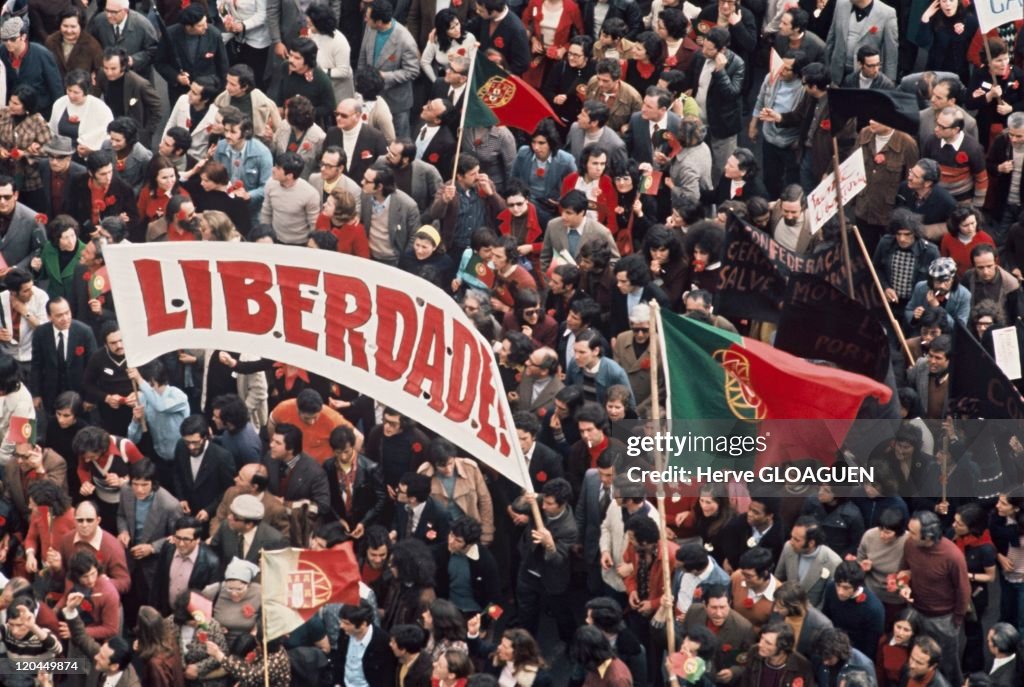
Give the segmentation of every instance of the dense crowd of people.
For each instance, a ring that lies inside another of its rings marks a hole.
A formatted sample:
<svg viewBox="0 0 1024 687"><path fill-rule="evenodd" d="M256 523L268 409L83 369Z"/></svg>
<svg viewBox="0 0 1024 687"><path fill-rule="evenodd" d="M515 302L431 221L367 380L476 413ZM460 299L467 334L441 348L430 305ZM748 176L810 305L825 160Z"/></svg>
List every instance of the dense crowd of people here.
<svg viewBox="0 0 1024 687"><path fill-rule="evenodd" d="M0 457L1 684L165 687L304 684L370 687L733 685L744 687L1018 687L1024 683L1024 447L1013 430L988 432L949 417L953 329L960 323L992 350L991 330L1015 325L1023 314L1024 19L982 34L970 3L947 0L890 6L879 0L718 0L697 5L677 0L331 0L36 2L5 4L0 23ZM834 139L842 157L863 153L868 185L844 210L862 235L911 359L888 321L892 358L895 434L869 456L846 456L874 468L873 481L851 492L831 483L779 498L734 484L673 484L661 516L648 486L628 480L626 445L665 400L664 372L652 381L651 301L706 325L772 342L775 326L719 311L727 215L748 221L790 252L811 255L837 240L838 223L812 227L807 198L832 166ZM138 368L128 367L113 294L98 283L108 245L167 241L246 241L334 251L409 272L451 294L494 349L533 489L525 490L377 398L258 352L181 348ZM354 546L361 580L359 604L327 604L285 636L264 638L260 552L292 546L320 550ZM538 90L554 112L532 131L462 125L477 59L490 60ZM900 131L877 121L833 127L828 100L832 87L905 91L920 101L920 130ZM52 672L52 659L77 660L79 675Z"/></svg>

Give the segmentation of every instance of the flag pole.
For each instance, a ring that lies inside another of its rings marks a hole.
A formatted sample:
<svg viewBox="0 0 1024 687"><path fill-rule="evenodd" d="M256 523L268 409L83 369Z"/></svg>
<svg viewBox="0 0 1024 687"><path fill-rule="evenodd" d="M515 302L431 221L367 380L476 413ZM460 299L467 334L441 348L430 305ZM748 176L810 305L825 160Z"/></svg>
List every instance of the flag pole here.
<svg viewBox="0 0 1024 687"><path fill-rule="evenodd" d="M837 212L839 219L842 250L844 260L846 267L848 288L850 297L855 298L854 285L852 275L852 263L850 254L846 220L843 198L841 187L842 180L840 166L838 144L834 132L831 136L833 151L833 167L838 208Z"/></svg>
<svg viewBox="0 0 1024 687"><path fill-rule="evenodd" d="M875 285L880 295L882 303L894 332L903 350L907 367L913 367L915 362L904 334L901 327L896 319L886 296L884 288L881 283L862 237L857 226L853 225L852 229Z"/></svg>
<svg viewBox="0 0 1024 687"><path fill-rule="evenodd" d="M665 501L666 496L664 484L660 479L657 483L657 506L661 522L659 547L661 552L663 580L664 588L662 598L668 600L665 622L666 641L668 656L675 652L674 603L671 587L671 566L669 562L666 512ZM659 349L661 326L660 305L653 298L650 302L652 313L650 325L650 342L652 419L656 432L661 430L660 425L661 419L660 392L658 378L660 353ZM664 451L655 451L656 471L662 472L668 467Z"/></svg>
<svg viewBox="0 0 1024 687"><path fill-rule="evenodd" d="M463 94L463 101L456 141L453 167L453 171L451 179L453 183L457 175L459 155L460 155L466 116L470 97L469 91L473 88L475 65L478 58L478 53L474 51L474 57L470 61L466 89Z"/></svg>
<svg viewBox="0 0 1024 687"><path fill-rule="evenodd" d="M263 648L264 676L264 683L265 687L271 687L269 668L268 639L267 641L267 620L268 612L266 594L266 588L264 574L264 553L261 549L260 555L261 605L262 641Z"/></svg>

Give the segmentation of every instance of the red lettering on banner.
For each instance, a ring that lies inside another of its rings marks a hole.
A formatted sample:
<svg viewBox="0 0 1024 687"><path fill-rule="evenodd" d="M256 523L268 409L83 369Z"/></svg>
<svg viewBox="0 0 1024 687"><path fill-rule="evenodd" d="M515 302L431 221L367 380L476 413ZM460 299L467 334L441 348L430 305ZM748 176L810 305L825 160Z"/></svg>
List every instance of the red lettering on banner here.
<svg viewBox="0 0 1024 687"><path fill-rule="evenodd" d="M152 259L141 259L134 262L147 319L148 335L152 336L167 331L184 328L187 317L187 310L171 313L167 311L161 261Z"/></svg>
<svg viewBox="0 0 1024 687"><path fill-rule="evenodd" d="M202 260L182 260L180 264L189 298L192 328L207 329L212 328L212 279L208 261Z"/></svg>
<svg viewBox="0 0 1024 687"><path fill-rule="evenodd" d="M376 304L378 319L376 343L375 368L376 375L388 381L397 381L405 371L411 358L418 328L418 317L415 304L405 293L378 285L376 296ZM398 318L402 320L402 335L395 352Z"/></svg>
<svg viewBox="0 0 1024 687"><path fill-rule="evenodd" d="M320 271L312 269L278 265L277 270L277 279L281 295L284 337L288 343L304 347L313 351L317 350L318 334L302 327L302 313L311 312L316 300L302 296L301 286L318 286Z"/></svg>
<svg viewBox="0 0 1024 687"><path fill-rule="evenodd" d="M423 395L423 381L430 383L430 397L428 405L437 412L442 412L444 406L443 399L445 387L444 381L447 364L445 356L446 343L444 333L445 316L443 312L436 306L427 303L420 329L421 335L415 356L412 359L412 366L408 374L404 390L418 398Z"/></svg>
<svg viewBox="0 0 1024 687"><path fill-rule="evenodd" d="M274 300L268 293L273 284L273 275L269 266L263 263L240 261L222 261L217 264L223 287L227 327L231 332L260 335L269 333L276 323L277 311ZM255 303L256 311L251 313L249 303Z"/></svg>
<svg viewBox="0 0 1024 687"><path fill-rule="evenodd" d="M457 321L453 321L452 362L449 371L450 376L446 400L447 406L445 414L448 419L454 422L463 422L470 418L475 391L474 382L480 374L481 359L478 353L477 340L471 331ZM468 372L464 372L463 367L468 362ZM463 394L464 383L466 388Z"/></svg>
<svg viewBox="0 0 1024 687"><path fill-rule="evenodd" d="M498 450L501 454L506 456L510 455L511 449L506 434L499 435L491 422L491 413L495 410L495 419L500 421L500 413L496 407L496 397L491 365L482 365L478 390L479 406L478 414L480 426L476 436L482 441ZM486 358L486 352L479 348L480 345L478 341L479 356Z"/></svg>
<svg viewBox="0 0 1024 687"><path fill-rule="evenodd" d="M363 281L355 278L324 273L324 290L327 295L325 312L326 320L326 339L325 354L343 362L346 362L346 344L351 348L352 354L350 363L365 371L370 371L366 351L366 337L357 329L369 322L372 312L371 297L368 288ZM347 310L347 296L352 296L355 301L355 310Z"/></svg>

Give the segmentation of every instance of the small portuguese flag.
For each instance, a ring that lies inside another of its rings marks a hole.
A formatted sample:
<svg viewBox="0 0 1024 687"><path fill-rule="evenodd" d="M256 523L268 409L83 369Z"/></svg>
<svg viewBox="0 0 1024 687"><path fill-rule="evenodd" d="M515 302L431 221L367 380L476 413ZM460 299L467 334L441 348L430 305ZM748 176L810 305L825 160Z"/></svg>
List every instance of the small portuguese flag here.
<svg viewBox="0 0 1024 687"><path fill-rule="evenodd" d="M751 434L754 427L763 435L769 422L784 420L815 420L821 431L809 431L806 423L774 423L769 455L761 454L760 463L802 458L815 458L832 461L835 450L842 442L863 401L870 396L884 403L891 397L891 388L868 377L809 362L760 342L660 309L659 329L663 348L662 360L668 381L668 417L674 420L711 420L728 421L735 434Z"/></svg>
<svg viewBox="0 0 1024 687"><path fill-rule="evenodd" d="M487 261L483 260L478 254L473 253L468 262L465 269L465 273L473 275L477 280L486 285L488 289L493 289L496 279L496 273L490 266Z"/></svg>
<svg viewBox="0 0 1024 687"><path fill-rule="evenodd" d="M6 441L12 444L22 444L26 443L34 445L36 442L36 422L34 418L16 417L11 417Z"/></svg>
<svg viewBox="0 0 1024 687"><path fill-rule="evenodd" d="M465 122L465 127L488 127L500 124L517 128L532 134L539 122L549 117L558 122L558 118L544 97L532 87L517 77L506 72L497 65L484 57L478 50L473 72L473 79L467 96Z"/></svg>
<svg viewBox="0 0 1024 687"><path fill-rule="evenodd" d="M95 272L90 279L89 284L90 298L94 299L103 294L107 293L111 290L107 267L105 266Z"/></svg>

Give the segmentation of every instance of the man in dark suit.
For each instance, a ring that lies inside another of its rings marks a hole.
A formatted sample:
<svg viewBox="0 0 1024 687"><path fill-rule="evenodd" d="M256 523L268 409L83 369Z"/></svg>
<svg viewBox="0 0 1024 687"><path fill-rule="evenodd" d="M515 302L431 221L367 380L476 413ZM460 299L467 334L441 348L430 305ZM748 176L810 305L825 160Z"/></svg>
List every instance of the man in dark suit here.
<svg viewBox="0 0 1024 687"><path fill-rule="evenodd" d="M275 426L269 442L269 450L262 462L267 468L269 479L269 489L271 493L284 499L286 505L290 505L294 508L304 501L310 503L310 512L324 518L331 511L331 499L326 472L315 460L302 451L302 434L298 427L289 423L282 423Z"/></svg>
<svg viewBox="0 0 1024 687"><path fill-rule="evenodd" d="M729 598L730 594L728 585L701 585L701 603L692 603L684 618L684 629L688 634L696 628L705 628L710 626L718 640L718 650L714 660L714 664L720 675L719 681L723 684L739 684L747 662L739 663L737 658L746 654L754 640L754 631L749 621L730 607Z"/></svg>
<svg viewBox="0 0 1024 687"><path fill-rule="evenodd" d="M337 126L328 128L323 145L325 150L331 146L340 146L344 150L348 164L344 173L357 183L361 183L364 172L372 166L377 158L387 153L387 141L377 129L362 121L362 113L358 102L353 99L344 99L335 107L335 119Z"/></svg>
<svg viewBox="0 0 1024 687"><path fill-rule="evenodd" d="M729 550L723 552L732 569L738 569L739 556L755 546L767 548L773 553L773 559L778 560L786 540L783 525L778 516L778 503L773 498L754 495L751 498L747 513L735 516L726 526L732 535L725 538Z"/></svg>
<svg viewBox="0 0 1024 687"><path fill-rule="evenodd" d="M363 192L360 200L361 206L361 222L370 236L370 253L373 260L397 267L398 261L412 242L412 236L422 223L420 211L413 199L396 188L394 175L389 167L375 166L366 170L360 180ZM388 200L386 224L387 237L378 244L374 242L373 214L374 204L382 204Z"/></svg>
<svg viewBox="0 0 1024 687"><path fill-rule="evenodd" d="M446 549L442 551L436 588L438 596L452 601L466 617L483 612L488 606L501 600L501 578L495 557L489 548L480 544L483 531L481 523L472 517L462 516L452 523Z"/></svg>
<svg viewBox="0 0 1024 687"><path fill-rule="evenodd" d="M450 519L446 511L431 497L431 477L424 474L410 472L401 477L397 491L397 505L392 525L392 540L399 541L409 538L417 538L427 545L440 560L442 556L443 548L447 546Z"/></svg>
<svg viewBox="0 0 1024 687"><path fill-rule="evenodd" d="M336 651L331 652L334 675L333 684L367 684L371 687L394 687L396 683L396 658L391 648L390 636L373 622L374 611L367 601L361 600L358 605L343 605L340 611L341 630ZM351 666L347 660L351 645L358 643L362 648L362 657L359 666Z"/></svg>
<svg viewBox="0 0 1024 687"><path fill-rule="evenodd" d="M401 683L402 687L432 687L432 658L430 653L425 650L428 638L427 631L418 625L404 624L393 626L391 633L390 647L397 660L396 668L400 676L404 666L408 665Z"/></svg>
<svg viewBox="0 0 1024 687"><path fill-rule="evenodd" d="M69 212L71 205L70 189L72 180L86 176L86 167L71 160L74 151L69 137L57 135L52 138L50 142L43 146L42 150L46 157L36 158L36 166L41 176L42 186L37 190L25 193L23 200L30 208L53 217Z"/></svg>
<svg viewBox="0 0 1024 687"><path fill-rule="evenodd" d="M459 115L462 111L466 89L468 82L469 58L453 54L449 58L449 63L442 78L436 79L431 87L429 95L430 100L439 98L448 100L452 105L444 120L444 124L455 134L457 134L459 123Z"/></svg>
<svg viewBox="0 0 1024 687"><path fill-rule="evenodd" d="M564 386L557 374L559 365L557 352L553 348L543 347L532 352L526 363L526 367L514 400L516 408L534 413L554 402L554 397Z"/></svg>
<svg viewBox="0 0 1024 687"><path fill-rule="evenodd" d="M167 84L169 102L173 104L178 98L189 90L189 86L197 77L207 75L216 77L219 84L225 84L229 64L221 32L209 24L204 6L196 2L194 9L191 5L183 9L178 16L178 22L166 27L159 45L158 56L155 64L157 72L163 77Z"/></svg>
<svg viewBox="0 0 1024 687"><path fill-rule="evenodd" d="M630 329L630 303L638 304L647 304L653 299L666 309L671 307L668 297L662 289L652 281L650 268L644 257L638 254L624 256L614 267L614 271L617 288L612 293L610 332L613 337Z"/></svg>
<svg viewBox="0 0 1024 687"><path fill-rule="evenodd" d="M485 57L492 50L500 54L504 59L510 73L521 76L529 66L530 56L530 47L527 33L520 18L508 8L507 0L481 0L475 4L477 16L470 21L468 28L480 42L479 49ZM492 25L494 30L489 30Z"/></svg>
<svg viewBox="0 0 1024 687"><path fill-rule="evenodd" d="M366 528L377 523L382 517L387 494L379 466L356 451L356 437L352 427L346 424L337 427L330 433L329 442L335 458L324 463L331 501L331 519L339 520L344 528L356 539L361 538Z"/></svg>
<svg viewBox="0 0 1024 687"><path fill-rule="evenodd" d="M108 217L115 218L123 214L127 215L126 228L131 236L138 238L139 213L136 197L129 185L114 174L114 154L108 150L98 150L89 154L86 160L87 175L70 179L70 193L66 210L81 226L83 236L92 235L98 228L99 222ZM102 199L94 202L94 188L98 191L102 189ZM88 183L91 179L93 183L92 188ZM0 186L0 196L4 192ZM83 314L77 313L80 319Z"/></svg>
<svg viewBox="0 0 1024 687"><path fill-rule="evenodd" d="M600 547L601 527L606 513L613 500L612 487L615 471L616 452L605 451L599 458L594 469L590 469L585 473L583 482L575 512L576 527L582 551L583 561L587 571L587 589L592 594L599 594L602 584L600 559L601 555Z"/></svg>
<svg viewBox="0 0 1024 687"><path fill-rule="evenodd" d="M125 51L130 69L148 79L152 79L152 64L157 55L158 45L157 34L150 21L143 15L129 8L128 0L107 1L105 15L96 14L89 25L89 33L98 40L104 49L114 47Z"/></svg>
<svg viewBox="0 0 1024 687"><path fill-rule="evenodd" d="M423 161L435 167L443 179L451 175L455 148L455 138L450 129L443 123L453 110L451 101L444 97L439 97L427 101L421 111L420 117L424 123L414 138L416 149L416 159Z"/></svg>
<svg viewBox="0 0 1024 687"><path fill-rule="evenodd" d="M199 590L220 579L219 575L221 567L219 558L211 548L201 541L202 523L190 516L183 516L174 523L173 546L162 546L155 567L153 583L150 590L150 604L159 610L162 615L169 615L174 599L182 593L191 590ZM177 573L180 566L184 566L181 577L172 577L171 573L172 565ZM185 571L189 571L187 577L183 576ZM186 584L180 584L184 577Z"/></svg>
<svg viewBox="0 0 1024 687"><path fill-rule="evenodd" d="M993 687L1014 687L1021 684L1019 664L1020 658L1017 654L1020 644L1020 636L1016 628L1009 623L1001 622L992 626L987 635L987 643L989 650L993 657L993 662L988 674L992 682Z"/></svg>
<svg viewBox="0 0 1024 687"><path fill-rule="evenodd" d="M7 176L0 175L0 226L7 226L6 232L0 240L0 252L7 267L18 267L28 270L31 259L38 256L45 237L43 229L37 221L37 215L28 207L19 202L19 195L13 179ZM0 270L0 275L5 274L7 269Z"/></svg>
<svg viewBox="0 0 1024 687"><path fill-rule="evenodd" d="M102 94L102 98L115 116L128 116L140 125L139 140L148 145L152 139L161 115L161 100L151 81L130 70L130 57L124 49L115 47L104 50L104 64L103 73L96 76L96 85ZM91 142L86 144L92 146Z"/></svg>
<svg viewBox="0 0 1024 687"><path fill-rule="evenodd" d="M669 111L673 101L672 93L656 86L651 86L645 91L640 111L631 115L628 128L624 136L624 141L630 156L638 162L654 163L659 168L667 167L670 161L666 154L670 151L667 135L678 136L680 121L679 116Z"/></svg>
<svg viewBox="0 0 1024 687"><path fill-rule="evenodd" d="M54 401L59 394L69 390L81 392L83 376L86 364L96 350L96 342L92 330L83 323L72 319L70 304L66 298L58 297L50 300L46 307L51 321L37 328L33 335L32 346L31 388L33 392L33 401L36 408L45 410L48 415L52 414Z"/></svg>
<svg viewBox="0 0 1024 687"><path fill-rule="evenodd" d="M235 465L231 453L211 441L209 424L203 415L196 414L184 419L180 429L181 439L175 448L174 463L174 493L180 501L184 513L192 516L202 523L207 522L216 512L221 499L226 491L234 484Z"/></svg>
<svg viewBox="0 0 1024 687"><path fill-rule="evenodd" d="M513 414L513 418L521 448L528 465L528 471L535 489L539 492L547 481L564 476L563 463L561 455L553 449L536 440L542 428L541 422L535 413L527 411L519 411ZM508 501L510 503L520 495L521 488L515 487L516 491Z"/></svg>
<svg viewBox="0 0 1024 687"><path fill-rule="evenodd" d="M378 164L386 164L394 174L396 187L411 197L419 208L429 207L443 183L443 177L436 167L416 158L417 150L415 143L408 139L397 139L388 145L387 154L382 158L378 158Z"/></svg>
<svg viewBox="0 0 1024 687"><path fill-rule="evenodd" d="M289 540L280 532L264 521L265 509L259 498L251 494L244 494L237 497L232 501L225 527L220 527L210 541L210 547L219 557L222 569L221 575L229 562L236 557L259 566L261 551L281 549L289 546Z"/></svg>

